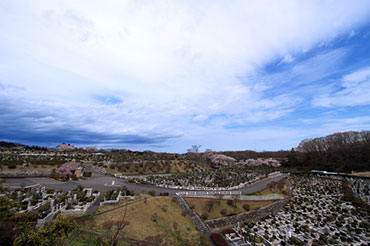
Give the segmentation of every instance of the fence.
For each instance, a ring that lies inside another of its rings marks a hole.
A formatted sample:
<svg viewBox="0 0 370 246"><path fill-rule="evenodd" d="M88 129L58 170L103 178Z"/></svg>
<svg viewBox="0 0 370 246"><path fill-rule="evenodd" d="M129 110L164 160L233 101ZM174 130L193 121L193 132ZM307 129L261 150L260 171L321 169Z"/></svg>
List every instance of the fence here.
<svg viewBox="0 0 370 246"><path fill-rule="evenodd" d="M181 197L182 196L196 196L213 195L241 195L241 191L185 191L183 192L177 192L176 195Z"/></svg>

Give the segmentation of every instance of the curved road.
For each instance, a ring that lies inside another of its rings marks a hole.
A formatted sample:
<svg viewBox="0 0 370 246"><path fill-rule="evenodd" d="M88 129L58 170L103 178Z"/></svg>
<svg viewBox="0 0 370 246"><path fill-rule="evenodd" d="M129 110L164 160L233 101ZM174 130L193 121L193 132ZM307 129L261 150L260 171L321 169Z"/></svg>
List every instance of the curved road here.
<svg viewBox="0 0 370 246"><path fill-rule="evenodd" d="M92 178L87 180L77 181L63 182L57 181L53 179L45 177L23 178L4 178L5 182L2 185L15 188L20 188L22 184L26 185L39 184L43 185L48 188L53 188L57 190L69 191L75 188L79 185L86 187L91 187L94 189L99 190L102 194L109 190L113 189L116 187L124 185L130 190L134 190L136 194L143 193L147 193L148 190L155 190L156 194L163 193L169 193L169 195L175 195L176 192L183 191L191 191L187 190L164 188L149 185L145 185L133 184L125 182L121 179L106 175L98 174L94 173ZM277 181L288 176L288 174L282 174L281 176L270 178L263 180L259 181L255 183L242 188L233 190L234 191L240 191L243 193L249 193L256 192L265 188L266 188L267 184L273 181ZM112 181L116 184L112 187Z"/></svg>

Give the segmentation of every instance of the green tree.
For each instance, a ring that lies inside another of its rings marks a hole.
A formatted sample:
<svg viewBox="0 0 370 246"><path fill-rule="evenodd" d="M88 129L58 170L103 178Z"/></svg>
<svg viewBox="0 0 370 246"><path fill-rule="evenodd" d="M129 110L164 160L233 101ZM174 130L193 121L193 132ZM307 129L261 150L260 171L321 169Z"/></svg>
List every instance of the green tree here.
<svg viewBox="0 0 370 246"><path fill-rule="evenodd" d="M70 218L63 217L62 215L58 215L55 221L40 228L37 228L26 232L21 236L16 238L14 242L14 246L35 246L62 245L65 243L68 238L68 234L73 231L77 229L77 224Z"/></svg>

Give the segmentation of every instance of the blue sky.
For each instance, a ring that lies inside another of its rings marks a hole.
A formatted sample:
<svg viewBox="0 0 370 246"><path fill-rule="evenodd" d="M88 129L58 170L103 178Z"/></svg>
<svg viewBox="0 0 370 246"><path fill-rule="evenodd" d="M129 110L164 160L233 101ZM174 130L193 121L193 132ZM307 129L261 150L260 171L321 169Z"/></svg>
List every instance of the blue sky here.
<svg viewBox="0 0 370 246"><path fill-rule="evenodd" d="M370 130L370 1L364 1L121 1L81 1L77 0L51 1L32 0L16 1L5 0L0 2L0 140L52 147L64 142L83 147L92 146L175 152L184 152L193 144L202 145L201 149L228 150L282 150L297 146L302 139L323 136L336 132L352 130Z"/></svg>

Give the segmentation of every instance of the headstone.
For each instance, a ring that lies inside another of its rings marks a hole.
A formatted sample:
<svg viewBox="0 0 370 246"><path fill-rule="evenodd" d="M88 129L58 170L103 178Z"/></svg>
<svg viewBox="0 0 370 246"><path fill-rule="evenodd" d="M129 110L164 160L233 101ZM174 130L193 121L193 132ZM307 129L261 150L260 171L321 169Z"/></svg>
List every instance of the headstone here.
<svg viewBox="0 0 370 246"><path fill-rule="evenodd" d="M54 199L52 199L50 203L52 213L54 213L55 209L54 204Z"/></svg>
<svg viewBox="0 0 370 246"><path fill-rule="evenodd" d="M21 193L19 190L17 193L17 198L18 202L21 202L22 198Z"/></svg>
<svg viewBox="0 0 370 246"><path fill-rule="evenodd" d="M115 184L115 181L113 179L112 181L112 186L116 185Z"/></svg>
<svg viewBox="0 0 370 246"><path fill-rule="evenodd" d="M88 189L87 192L86 196L89 197L92 195L92 189Z"/></svg>
<svg viewBox="0 0 370 246"><path fill-rule="evenodd" d="M77 194L74 194L73 198L73 202L77 202Z"/></svg>

